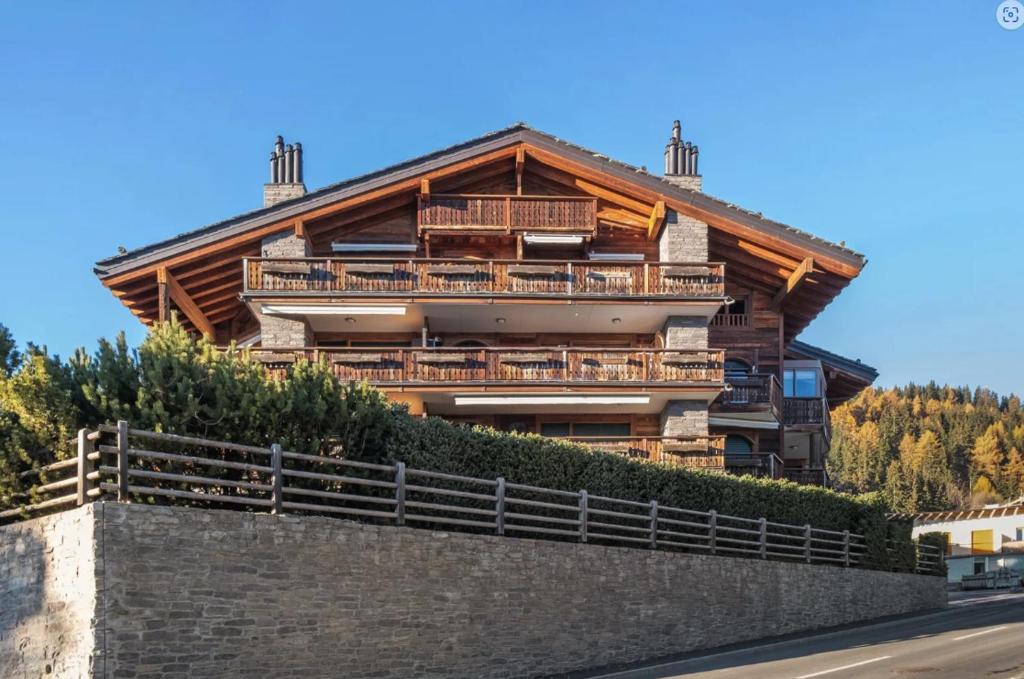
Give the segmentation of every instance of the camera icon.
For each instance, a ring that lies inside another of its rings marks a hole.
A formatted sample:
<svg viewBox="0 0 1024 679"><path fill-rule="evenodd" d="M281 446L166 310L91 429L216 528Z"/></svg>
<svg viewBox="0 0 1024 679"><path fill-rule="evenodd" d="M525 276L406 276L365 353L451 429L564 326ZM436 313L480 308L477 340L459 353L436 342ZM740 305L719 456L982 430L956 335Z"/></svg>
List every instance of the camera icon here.
<svg viewBox="0 0 1024 679"><path fill-rule="evenodd" d="M1024 25L1024 6L1017 0L1006 0L997 6L996 17L997 21L1001 27L1007 30L1016 30Z"/></svg>

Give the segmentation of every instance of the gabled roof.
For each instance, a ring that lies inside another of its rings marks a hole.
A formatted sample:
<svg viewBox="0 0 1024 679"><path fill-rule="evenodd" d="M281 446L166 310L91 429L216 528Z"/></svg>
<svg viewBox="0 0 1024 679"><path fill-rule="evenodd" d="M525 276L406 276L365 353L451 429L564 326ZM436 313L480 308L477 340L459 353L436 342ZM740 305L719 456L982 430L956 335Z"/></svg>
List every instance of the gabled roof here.
<svg viewBox="0 0 1024 679"><path fill-rule="evenodd" d="M911 519L916 523L925 523L959 521L993 518L1000 518L1010 516L1024 515L1024 505L1006 505L997 507L914 513L900 516Z"/></svg>
<svg viewBox="0 0 1024 679"><path fill-rule="evenodd" d="M444 149L326 187L294 199L246 213L96 262L95 271L103 283L143 322L153 322L157 312L157 275L168 275L179 282L185 296L194 296L198 310L212 326L239 320L245 309L240 299L242 258L259 256L261 239L291 229L304 229L314 241L322 241L362 214L376 214L399 202L414 207L422 179L460 186L478 174L486 177L509 168L520 151L527 157L526 170L535 167L545 181L573 181L573 190L624 205L646 226L647 215L635 214L639 205L650 211L658 203L709 224L709 248L712 260L728 262L727 277L742 287L759 286L771 292L787 287L793 276L802 275L804 284L786 297L784 330L787 341L796 336L862 269L866 260L861 254L701 192L682 188L641 168L626 164L519 123ZM657 236L643 228L645 238Z"/></svg>
<svg viewBox="0 0 1024 679"><path fill-rule="evenodd" d="M840 260L859 270L866 262L864 255L842 245L831 242L707 194L679 187L641 168L628 164L530 127L522 122L419 157L321 188L304 196L252 211L96 262L95 272L102 278L116 275L198 245L202 245L301 214L309 210L475 155L515 143L525 142L572 155L574 159L599 170L645 186L703 210L720 213L744 225Z"/></svg>

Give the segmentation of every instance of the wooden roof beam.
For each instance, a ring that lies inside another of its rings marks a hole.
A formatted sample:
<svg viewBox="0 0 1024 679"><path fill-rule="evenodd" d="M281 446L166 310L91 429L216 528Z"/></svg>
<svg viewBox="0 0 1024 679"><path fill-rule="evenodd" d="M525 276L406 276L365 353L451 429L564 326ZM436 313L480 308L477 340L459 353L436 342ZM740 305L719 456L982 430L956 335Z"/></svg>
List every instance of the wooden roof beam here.
<svg viewBox="0 0 1024 679"><path fill-rule="evenodd" d="M655 203L655 205L648 220L647 231L648 240L654 240L660 230L666 215L665 202L660 200Z"/></svg>
<svg viewBox="0 0 1024 679"><path fill-rule="evenodd" d="M420 180L420 196L425 200L429 200L431 192L430 187L430 179L425 177Z"/></svg>
<svg viewBox="0 0 1024 679"><path fill-rule="evenodd" d="M785 283L778 291L773 298L770 307L774 311L779 311L787 297L799 288L805 281L810 274L814 272L814 261L812 257L807 257L801 263L793 272Z"/></svg>
<svg viewBox="0 0 1024 679"><path fill-rule="evenodd" d="M211 337L215 336L214 326L166 268L163 267L157 270L158 285L162 284L165 288L169 297L195 327L203 333Z"/></svg>

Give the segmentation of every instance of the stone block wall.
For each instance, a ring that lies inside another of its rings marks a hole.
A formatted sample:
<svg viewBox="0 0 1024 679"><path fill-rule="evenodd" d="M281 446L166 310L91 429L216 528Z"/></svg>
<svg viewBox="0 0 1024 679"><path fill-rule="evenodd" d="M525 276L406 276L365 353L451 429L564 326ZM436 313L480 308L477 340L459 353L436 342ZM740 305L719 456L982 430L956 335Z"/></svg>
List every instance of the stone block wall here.
<svg viewBox="0 0 1024 679"><path fill-rule="evenodd" d="M260 325L261 342L264 347L279 348L303 348L315 344L314 334L307 321L302 318L292 318L274 315L257 314ZM311 250L307 240L296 236L292 229L285 232L264 238L261 245L261 257L299 258L311 256ZM267 185L277 187L286 185Z"/></svg>
<svg viewBox="0 0 1024 679"><path fill-rule="evenodd" d="M97 586L100 576L101 534L95 530L94 504L80 509L0 527L0 677L15 679L49 676L60 677L91 677L97 646Z"/></svg>
<svg viewBox="0 0 1024 679"><path fill-rule="evenodd" d="M706 401L682 400L668 402L662 411L660 421L661 435L669 437L707 436L709 432L709 410Z"/></svg>
<svg viewBox="0 0 1024 679"><path fill-rule="evenodd" d="M673 210L667 210L665 220L659 240L659 256L661 261L690 262L707 262L709 257L708 252L708 225L700 220L680 214Z"/></svg>
<svg viewBox="0 0 1024 679"><path fill-rule="evenodd" d="M94 652L94 677L225 677L280 676L368 678L531 677L635 661L753 639L945 606L945 579L785 563L362 524L327 518L107 503L0 530L4 562L0 590L19 606L3 616L5 630L0 642L0 676L43 676L46 662L76 661L54 676L86 676L86 648ZM52 546L65 545L53 553L28 549L28 536Z"/></svg>

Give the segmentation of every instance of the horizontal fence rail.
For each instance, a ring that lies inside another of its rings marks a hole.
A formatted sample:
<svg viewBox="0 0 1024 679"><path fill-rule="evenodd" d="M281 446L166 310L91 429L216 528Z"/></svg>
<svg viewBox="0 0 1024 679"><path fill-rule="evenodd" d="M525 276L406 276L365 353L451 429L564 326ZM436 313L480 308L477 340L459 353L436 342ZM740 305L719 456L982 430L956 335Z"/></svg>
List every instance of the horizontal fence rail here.
<svg viewBox="0 0 1024 679"><path fill-rule="evenodd" d="M418 259L393 260L373 258L253 258L244 260L244 290L250 292L347 294L356 296L383 297L398 295L512 297L621 297L712 298L724 296L724 263L616 262L612 261Z"/></svg>
<svg viewBox="0 0 1024 679"><path fill-rule="evenodd" d="M569 491L515 483L502 478L486 479L408 468L402 463L382 464L288 451L276 444L261 447L134 429L122 420L116 426L102 425L97 432L80 431L77 458L39 469L38 473L75 471L35 489L34 498L53 491L61 495L3 513L0 518L19 518L44 509L78 505L97 498L110 498L118 501L243 509L273 513L307 513L394 524L528 537L852 567L861 566L866 547L863 535L736 516L596 495L585 490ZM916 573L937 573L942 559L939 549L917 543L891 544L891 550L910 549Z"/></svg>
<svg viewBox="0 0 1024 679"><path fill-rule="evenodd" d="M342 380L364 380L376 384L393 384L550 383L664 383L721 383L724 378L724 352L720 350L608 349L522 347L512 348L462 348L356 349L335 348L279 349L269 348L250 349L253 356L273 369L284 369L299 358L315 361L327 360L336 377Z"/></svg>

